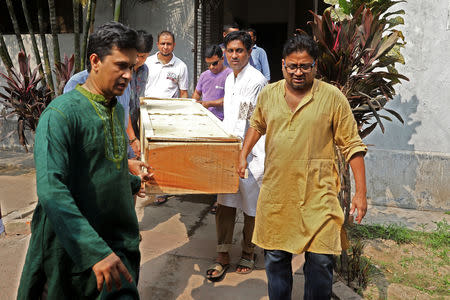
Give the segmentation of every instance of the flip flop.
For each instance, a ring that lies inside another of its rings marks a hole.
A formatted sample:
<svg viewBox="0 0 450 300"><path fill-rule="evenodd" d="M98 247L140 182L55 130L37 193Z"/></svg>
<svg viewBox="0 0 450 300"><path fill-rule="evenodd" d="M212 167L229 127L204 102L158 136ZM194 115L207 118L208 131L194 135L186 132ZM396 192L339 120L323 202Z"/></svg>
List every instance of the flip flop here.
<svg viewBox="0 0 450 300"><path fill-rule="evenodd" d="M236 271L236 273L241 274L248 274L252 272L254 270L255 266L256 258L256 254L254 254L254 256L253 260L251 260L241 257L237 265L236 269L241 268L247 268L250 270L244 271L239 271L241 272Z"/></svg>
<svg viewBox="0 0 450 300"><path fill-rule="evenodd" d="M211 281L214 282L222 281L230 265L228 264L222 264L218 262L216 262L210 266L206 272L206 278ZM215 272L213 271L217 271L219 272L217 275L213 276L209 273Z"/></svg>

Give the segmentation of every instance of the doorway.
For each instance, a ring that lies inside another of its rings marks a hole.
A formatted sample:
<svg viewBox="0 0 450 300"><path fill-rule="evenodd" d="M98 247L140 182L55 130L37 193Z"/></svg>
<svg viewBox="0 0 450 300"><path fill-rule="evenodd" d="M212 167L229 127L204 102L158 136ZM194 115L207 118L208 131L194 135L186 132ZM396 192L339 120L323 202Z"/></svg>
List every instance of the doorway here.
<svg viewBox="0 0 450 300"><path fill-rule="evenodd" d="M283 79L281 67L282 48L287 38L292 36L297 27L311 34L310 26L306 23L313 20L313 16L309 11L315 11L321 14L328 5L321 0L309 0L305 1L287 0L280 0L276 1L268 0L223 0L223 24L228 24L237 23L242 30L250 27L257 31L257 45L265 50L267 54L271 75L271 83Z"/></svg>

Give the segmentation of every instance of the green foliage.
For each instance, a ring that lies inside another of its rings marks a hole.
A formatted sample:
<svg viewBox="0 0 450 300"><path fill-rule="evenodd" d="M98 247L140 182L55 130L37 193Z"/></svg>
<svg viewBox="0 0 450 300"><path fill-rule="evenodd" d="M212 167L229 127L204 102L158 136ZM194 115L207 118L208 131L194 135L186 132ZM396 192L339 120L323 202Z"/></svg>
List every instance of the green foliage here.
<svg viewBox="0 0 450 300"><path fill-rule="evenodd" d="M10 75L2 73L0 75L6 80L6 85L2 86L6 93L0 93L0 103L4 104L8 113L5 117L12 115L18 115L18 125L17 129L20 143L28 152L27 145L27 141L25 135L25 130L29 129L33 132L35 131L39 118L42 112L51 101L51 92L46 85L39 87L38 86L42 79L38 72L39 65L32 71L30 68L30 57L27 57L22 50L18 55L19 73L13 68L10 69Z"/></svg>
<svg viewBox="0 0 450 300"><path fill-rule="evenodd" d="M355 11L355 5L359 5L361 1L349 1L340 0L339 3L344 12L351 12L346 18L340 19L333 18L330 8L321 16L312 13L314 17L314 21L310 23L314 37L317 41L322 52L317 64L318 72L322 79L336 86L346 95L354 114L359 130L359 134L363 138L372 132L377 124L384 133L384 127L381 119L392 120L389 116L379 114L389 100L393 99L395 92L394 85L400 83L400 79L409 80L403 75L399 74L395 67L395 63L405 63L400 53L400 49L402 45L403 35L400 31L393 30L389 19L380 16L384 9L393 5L391 1L376 1L378 6L372 5L374 12L367 5L362 5ZM401 116L393 110L387 109L385 111L403 123Z"/></svg>
<svg viewBox="0 0 450 300"><path fill-rule="evenodd" d="M352 239L377 239L377 238L393 240L399 244L408 243L412 242L413 238L412 231L403 226L395 224L383 225L375 224L377 225L361 225L355 224L350 226L348 232Z"/></svg>
<svg viewBox="0 0 450 300"><path fill-rule="evenodd" d="M442 221L434 222L436 225L436 229L430 232L410 230L403 226L398 224L380 225L381 224L369 225L362 225L354 224L348 228L348 232L351 239L377 239L377 238L393 240L399 244L410 243L422 243L435 250L441 251L441 254L447 253L450 246L450 225L444 218Z"/></svg>
<svg viewBox="0 0 450 300"><path fill-rule="evenodd" d="M437 227L435 231L431 232L426 240L426 244L434 249L442 249L442 251L444 251L443 247L450 248L450 226L444 218L443 220L438 222L433 222L435 223ZM448 248L447 250L444 252L448 252Z"/></svg>
<svg viewBox="0 0 450 300"><path fill-rule="evenodd" d="M410 287L431 295L449 296L450 276L447 271L450 263L448 256L450 245L450 224L445 219L435 223L436 229L430 232L425 232L426 226L422 224L422 231L410 230L401 225L360 225L354 224L347 227L351 248L338 257L335 270L339 276L347 280L348 285L358 291L365 287L366 281L378 286L381 282L396 283ZM370 259L364 256L363 252L364 244L373 239L381 239L392 240L398 243L403 249L403 253L395 257L389 258L390 253L400 253L395 249L391 252L387 249L383 250L381 256L370 254ZM370 290L364 291L364 298L371 299ZM406 243L411 245L402 245Z"/></svg>
<svg viewBox="0 0 450 300"><path fill-rule="evenodd" d="M357 290L364 289L367 285L369 281L370 274L374 271L374 267L369 259L363 256L363 251L365 244L362 239L357 239L352 241L350 249L346 251L341 255L336 258L335 271L346 281L347 285Z"/></svg>

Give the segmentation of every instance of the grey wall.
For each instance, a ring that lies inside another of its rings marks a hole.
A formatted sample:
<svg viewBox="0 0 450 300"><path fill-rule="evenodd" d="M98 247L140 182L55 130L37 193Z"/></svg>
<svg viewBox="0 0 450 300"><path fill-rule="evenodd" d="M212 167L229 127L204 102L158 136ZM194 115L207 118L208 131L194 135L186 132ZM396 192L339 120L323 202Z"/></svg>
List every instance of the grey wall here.
<svg viewBox="0 0 450 300"><path fill-rule="evenodd" d="M450 32L447 28L450 4L448 0L411 0L392 7L396 10L401 9L406 10L405 24L398 29L403 31L407 44L402 51L405 58L405 65L398 65L398 71L408 77L410 81L397 86L396 90L398 95L388 106L400 113L405 121L404 126L397 121L384 123L386 130L383 135L378 127L364 142L371 144L367 158L368 193L372 203L393 206L423 209L450 210L450 185L448 184L450 172L450 71L449 65L450 47Z"/></svg>

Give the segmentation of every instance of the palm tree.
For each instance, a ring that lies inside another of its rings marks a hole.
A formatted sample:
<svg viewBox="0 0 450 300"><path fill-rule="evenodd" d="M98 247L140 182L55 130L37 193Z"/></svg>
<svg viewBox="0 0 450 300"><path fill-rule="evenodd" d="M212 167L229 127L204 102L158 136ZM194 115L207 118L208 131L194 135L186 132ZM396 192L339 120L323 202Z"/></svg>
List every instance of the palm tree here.
<svg viewBox="0 0 450 300"><path fill-rule="evenodd" d="M46 83L44 78L44 73L39 52L32 24L28 9L26 2L26 0L21 0L24 14L26 22L32 42L34 52L36 61L39 67L39 72L41 76L43 79L43 84L45 85Z"/></svg>
<svg viewBox="0 0 450 300"><path fill-rule="evenodd" d="M38 15L39 33L42 45L43 54L45 67L45 71L47 79L47 83L51 90L54 91L54 87L52 75L51 70L47 44L46 42L45 31L44 14L42 4L41 6L38 2Z"/></svg>
<svg viewBox="0 0 450 300"><path fill-rule="evenodd" d="M86 52L88 35L93 22L92 21L95 15L95 12L96 0L88 0L87 4L87 8L85 24L83 30L82 46L81 53L81 68L84 69L86 64Z"/></svg>
<svg viewBox="0 0 450 300"><path fill-rule="evenodd" d="M52 36L53 42L54 62L55 64L59 64L61 61L60 55L60 51L58 37L58 31L59 33L56 15L55 4L54 0L48 0L49 11L50 15L50 21Z"/></svg>
<svg viewBox="0 0 450 300"><path fill-rule="evenodd" d="M81 64L80 57L80 36L79 15L79 11L80 5L79 0L73 0L73 9L74 29L74 47L75 67L75 73L80 71L80 62Z"/></svg>
<svg viewBox="0 0 450 300"><path fill-rule="evenodd" d="M115 0L114 18L114 21L118 22L120 17L121 7L121 0Z"/></svg>
<svg viewBox="0 0 450 300"><path fill-rule="evenodd" d="M22 38L18 22L15 14L13 5L11 1L12 0L6 0L6 2L10 16L13 26L14 30L20 49L26 53Z"/></svg>

